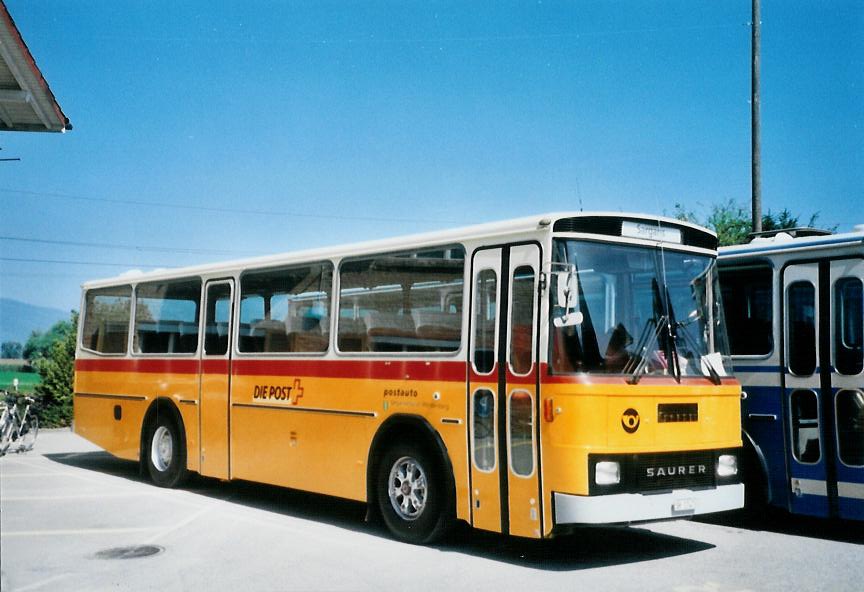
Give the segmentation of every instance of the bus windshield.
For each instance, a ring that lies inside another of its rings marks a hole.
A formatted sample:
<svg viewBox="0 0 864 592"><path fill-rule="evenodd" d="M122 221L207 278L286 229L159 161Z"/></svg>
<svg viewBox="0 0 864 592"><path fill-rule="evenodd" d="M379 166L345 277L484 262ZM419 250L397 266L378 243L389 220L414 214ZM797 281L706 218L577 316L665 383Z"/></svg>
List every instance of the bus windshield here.
<svg viewBox="0 0 864 592"><path fill-rule="evenodd" d="M717 381L730 369L727 339L723 320L715 258L705 255L673 251L667 249L556 238L554 245L550 299L551 323L550 365L554 373L579 372L628 375L633 383L643 375L705 376ZM563 303L559 297L558 282L568 282L573 294ZM570 273L555 271L566 268Z"/></svg>

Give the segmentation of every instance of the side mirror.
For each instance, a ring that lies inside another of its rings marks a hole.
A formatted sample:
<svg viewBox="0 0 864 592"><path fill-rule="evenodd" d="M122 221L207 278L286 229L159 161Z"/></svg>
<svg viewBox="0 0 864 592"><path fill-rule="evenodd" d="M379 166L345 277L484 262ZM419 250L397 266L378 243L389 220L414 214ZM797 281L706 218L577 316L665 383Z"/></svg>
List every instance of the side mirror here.
<svg viewBox="0 0 864 592"><path fill-rule="evenodd" d="M555 327L566 327L580 325L583 321L583 313L577 310L579 301L578 294L578 279L574 265L566 264L566 270L552 272L556 285L556 307L564 310L559 314L554 315L552 320Z"/></svg>

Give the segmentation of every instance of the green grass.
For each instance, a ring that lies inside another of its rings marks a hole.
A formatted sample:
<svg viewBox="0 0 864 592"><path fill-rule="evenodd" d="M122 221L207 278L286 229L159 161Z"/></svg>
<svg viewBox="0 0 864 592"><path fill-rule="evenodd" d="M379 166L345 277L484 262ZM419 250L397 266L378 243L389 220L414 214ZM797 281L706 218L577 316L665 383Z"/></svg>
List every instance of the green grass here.
<svg viewBox="0 0 864 592"><path fill-rule="evenodd" d="M13 379L17 377L19 380L19 392L32 392L37 384L41 383L39 374L31 372L11 371L4 368L0 367L0 390L4 390L13 391Z"/></svg>

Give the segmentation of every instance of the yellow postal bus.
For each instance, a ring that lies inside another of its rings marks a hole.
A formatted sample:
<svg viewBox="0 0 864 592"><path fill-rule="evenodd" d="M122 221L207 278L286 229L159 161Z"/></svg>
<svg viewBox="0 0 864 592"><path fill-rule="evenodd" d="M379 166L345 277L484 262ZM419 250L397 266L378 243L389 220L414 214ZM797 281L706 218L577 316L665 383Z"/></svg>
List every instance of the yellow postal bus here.
<svg viewBox="0 0 864 592"><path fill-rule="evenodd" d="M484 530L542 539L577 524L621 523L692 515L742 507L744 492L736 470L740 436L740 385L730 376L715 264L716 235L678 220L637 215L580 212L546 215L383 241L93 281L83 285L74 395L76 432L120 458L139 461L157 486L177 486L190 471L221 479L242 479L365 501L399 540L433 542L457 519Z"/></svg>

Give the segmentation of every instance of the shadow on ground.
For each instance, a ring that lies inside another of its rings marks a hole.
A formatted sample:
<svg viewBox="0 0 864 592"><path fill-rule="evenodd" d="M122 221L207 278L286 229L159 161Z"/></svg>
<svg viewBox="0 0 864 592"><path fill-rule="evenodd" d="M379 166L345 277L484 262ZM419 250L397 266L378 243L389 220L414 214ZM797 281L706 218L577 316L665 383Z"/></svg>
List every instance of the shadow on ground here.
<svg viewBox="0 0 864 592"><path fill-rule="evenodd" d="M700 522L755 531L761 531L841 542L864 545L864 526L861 522L832 519L816 518L791 514L774 508L766 508L759 512L747 511L726 512L697 518Z"/></svg>
<svg viewBox="0 0 864 592"><path fill-rule="evenodd" d="M712 549L713 545L699 541L657 533L648 530L623 527L587 527L551 540L539 541L497 535L475 530L460 524L445 542L435 547L444 553L461 553L520 566L552 571L571 571L667 558ZM260 510L323 523L373 536L390 538L385 529L376 522L366 522L366 504L306 492L242 481L224 482L195 475L182 488L197 494ZM102 473L152 486L139 472L138 463L117 459L104 451L67 454L46 454L45 458L66 466Z"/></svg>

